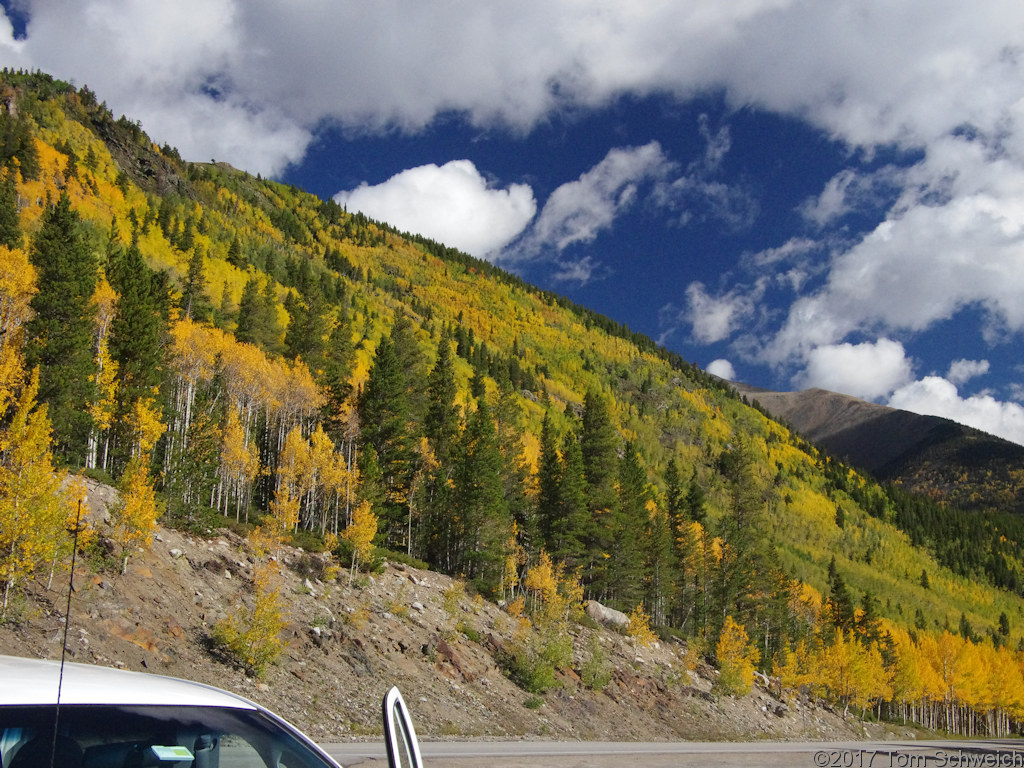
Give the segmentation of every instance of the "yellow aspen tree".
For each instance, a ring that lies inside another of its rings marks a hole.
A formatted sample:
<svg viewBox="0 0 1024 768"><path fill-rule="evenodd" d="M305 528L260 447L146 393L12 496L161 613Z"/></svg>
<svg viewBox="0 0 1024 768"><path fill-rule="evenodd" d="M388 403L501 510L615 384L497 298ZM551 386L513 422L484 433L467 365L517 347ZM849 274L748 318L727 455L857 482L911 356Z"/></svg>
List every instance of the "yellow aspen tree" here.
<svg viewBox="0 0 1024 768"><path fill-rule="evenodd" d="M578 619L582 614L583 587L576 572L567 573L563 563L554 563L546 552L542 550L536 564L529 568L523 581L523 585L530 598L530 612L540 626L563 626L567 621Z"/></svg>
<svg viewBox="0 0 1024 768"><path fill-rule="evenodd" d="M239 520L241 509L245 508L245 521L248 522L249 495L252 485L260 471L259 451L254 443L246 443L245 434L235 408L229 408L222 434L220 459L217 509L220 510L223 501L223 515L228 515L229 500L227 496L233 497L235 504L235 519Z"/></svg>
<svg viewBox="0 0 1024 768"><path fill-rule="evenodd" d="M629 615L629 622L627 630L628 635L632 638L637 647L650 647L656 642L657 636L650 626L650 617L644 609L643 604L638 604Z"/></svg>
<svg viewBox="0 0 1024 768"><path fill-rule="evenodd" d="M904 628L891 625L886 629L893 642L895 658L892 667L890 679L892 690L892 700L899 703L904 725L908 717L908 708L914 708L926 695L923 671L924 666L918 646Z"/></svg>
<svg viewBox="0 0 1024 768"><path fill-rule="evenodd" d="M885 664L880 650L876 642L866 645L854 639L856 651L854 704L859 705L864 712L877 701L889 700L892 695L892 688L890 680L890 673Z"/></svg>
<svg viewBox="0 0 1024 768"><path fill-rule="evenodd" d="M749 642L749 637L744 627L736 622L731 616L726 616L716 648L716 656L719 662L720 671L719 686L729 696L743 696L750 692L753 685L754 673L756 666L760 660L760 651Z"/></svg>
<svg viewBox="0 0 1024 768"><path fill-rule="evenodd" d="M22 356L23 326L30 313L29 304L36 291L36 273L25 252L20 249L11 249L0 245L0 414L4 413L14 399L24 377Z"/></svg>
<svg viewBox="0 0 1024 768"><path fill-rule="evenodd" d="M97 466L100 437L109 430L116 408L118 362L111 357L109 350L109 329L116 312L117 294L105 278L101 277L97 284L92 300L96 308L94 328L94 353L95 373L90 376L95 385L96 398L87 406L93 423L87 443L86 466L92 468ZM106 466L105 456L101 466Z"/></svg>
<svg viewBox="0 0 1024 768"><path fill-rule="evenodd" d="M133 437L132 456L148 462L153 448L165 428L161 420L162 415L156 400L154 391L154 396L139 398L134 404L132 417Z"/></svg>
<svg viewBox="0 0 1024 768"><path fill-rule="evenodd" d="M38 371L33 371L14 408L7 427L0 432L0 582L4 591L0 608L0 621L5 621L13 592L53 553L54 542L68 535L64 526L68 505L68 493L63 489L65 475L54 470L51 449L51 430L45 405L37 407Z"/></svg>
<svg viewBox="0 0 1024 768"><path fill-rule="evenodd" d="M377 534L378 524L377 516L373 513L370 501L364 500L353 510L352 521L341 535L342 540L348 543L352 549L352 556L350 572L350 582L354 576L354 572L360 564L366 562L373 553L373 541Z"/></svg>
<svg viewBox="0 0 1024 768"><path fill-rule="evenodd" d="M556 619L560 613L558 602L558 581L555 567L548 553L542 550L537 563L528 570L523 583L529 597L529 613L545 624Z"/></svg>
<svg viewBox="0 0 1024 768"><path fill-rule="evenodd" d="M117 536L122 548L122 574L126 572L130 555L139 547L149 548L159 513L153 488L149 478L147 462L139 458L130 460L121 481L121 499L119 504L115 506L112 516Z"/></svg>
<svg viewBox="0 0 1024 768"><path fill-rule="evenodd" d="M316 428L310 437L306 481L307 492L306 509L306 519L310 527L316 527L322 535L326 532L328 521L328 503L334 481L333 475L336 462L334 443L318 423Z"/></svg>
<svg viewBox="0 0 1024 768"><path fill-rule="evenodd" d="M236 660L253 676L262 678L268 666L276 660L285 646L280 636L285 624L276 562L258 564L254 570L253 607L243 605L233 614L215 624L212 633L215 643Z"/></svg>
<svg viewBox="0 0 1024 768"><path fill-rule="evenodd" d="M173 448L183 452L188 448L187 437L192 420L194 404L200 385L211 381L214 375L218 357L228 345L228 337L219 329L203 327L186 317L171 326L169 347L170 365L173 374L174 386L172 411L175 415L171 437L176 443Z"/></svg>
<svg viewBox="0 0 1024 768"><path fill-rule="evenodd" d="M299 520L299 499L292 494L288 486L283 486L276 494L270 505L270 518L265 527L272 529L275 533L278 542L278 546L288 540L297 527Z"/></svg>
<svg viewBox="0 0 1024 768"><path fill-rule="evenodd" d="M965 735L974 735L975 731L977 713L984 712L994 708L994 692L990 686L990 667L995 653L991 641L976 644L969 639L965 639L956 670L957 703L963 706L970 714L967 722L960 724Z"/></svg>
<svg viewBox="0 0 1024 768"><path fill-rule="evenodd" d="M941 670L940 653L938 645L938 638L929 633L919 633L917 644L921 660L921 670L924 694L920 704L921 716L920 720L927 727L939 727L936 708L944 700L946 692L946 684Z"/></svg>
<svg viewBox="0 0 1024 768"><path fill-rule="evenodd" d="M822 648L820 642L800 640L792 647L785 647L773 662L773 674L778 677L784 690L795 691L808 694L814 697L820 696L823 690L823 682L821 672L821 656Z"/></svg>
<svg viewBox="0 0 1024 768"><path fill-rule="evenodd" d="M518 524L513 520L511 532L506 545L506 554L501 577L500 588L502 598L506 603L514 600L520 583L520 570L527 560L526 551L518 541Z"/></svg>
<svg viewBox="0 0 1024 768"><path fill-rule="evenodd" d="M96 385L96 397L89 405L89 411L93 424L88 441L86 461L86 466L92 468L106 465L105 456L101 462L98 455L101 436L110 429L116 408L118 363L110 355L106 339L102 339L99 343L95 358L96 373L91 377Z"/></svg>
<svg viewBox="0 0 1024 768"><path fill-rule="evenodd" d="M286 488L290 497L294 498L297 506L301 495L304 479L308 469L310 448L297 425L288 432L278 459L278 493L282 488Z"/></svg>
<svg viewBox="0 0 1024 768"><path fill-rule="evenodd" d="M50 564L49 578L47 584L47 589L51 588L54 577L59 567L65 564L69 566L74 546L80 551L87 550L98 534L85 518L85 505L87 501L87 488L83 478L78 476L65 479L62 489L64 497L65 511L63 530L69 534L65 536L56 536L50 543L48 556Z"/></svg>
<svg viewBox="0 0 1024 768"><path fill-rule="evenodd" d="M959 732L959 718L956 704L959 696L957 687L961 680L958 669L962 659L964 640L944 629L936 644L935 669L943 683L943 701L945 708L945 727L955 732Z"/></svg>
<svg viewBox="0 0 1024 768"><path fill-rule="evenodd" d="M994 657L989 667L990 685L993 707L991 735L1000 737L1010 735L1011 720L1020 721L1024 711L1024 675L1011 650L1004 645L994 650Z"/></svg>

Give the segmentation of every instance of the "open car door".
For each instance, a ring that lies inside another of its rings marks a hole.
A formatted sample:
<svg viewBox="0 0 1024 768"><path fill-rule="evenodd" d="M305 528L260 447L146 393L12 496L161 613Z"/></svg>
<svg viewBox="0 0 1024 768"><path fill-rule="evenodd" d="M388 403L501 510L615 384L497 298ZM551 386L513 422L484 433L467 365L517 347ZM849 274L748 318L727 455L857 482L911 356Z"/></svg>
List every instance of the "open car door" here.
<svg viewBox="0 0 1024 768"><path fill-rule="evenodd" d="M382 704L385 739L390 768L424 768L418 742L408 709L397 687L392 687L385 696Z"/></svg>

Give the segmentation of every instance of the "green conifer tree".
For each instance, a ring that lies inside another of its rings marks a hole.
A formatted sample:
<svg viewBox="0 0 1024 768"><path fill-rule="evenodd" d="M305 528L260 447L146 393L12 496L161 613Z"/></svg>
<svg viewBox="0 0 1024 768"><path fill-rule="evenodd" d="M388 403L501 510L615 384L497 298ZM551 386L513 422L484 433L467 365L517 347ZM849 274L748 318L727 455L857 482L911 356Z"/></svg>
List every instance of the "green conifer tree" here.
<svg viewBox="0 0 1024 768"><path fill-rule="evenodd" d="M20 226L18 210L16 189L11 173L6 173L0 181L0 244L12 249L22 248L23 238Z"/></svg>
<svg viewBox="0 0 1024 768"><path fill-rule="evenodd" d="M323 410L325 429L335 442L339 444L345 428L341 418L344 411L344 405L351 392L351 378L355 352L352 340L352 331L348 316L344 309L339 309L325 349L321 382L325 391L325 402Z"/></svg>
<svg viewBox="0 0 1024 768"><path fill-rule="evenodd" d="M511 532L511 521L502 486L502 457L497 442L495 428L486 400L481 400L469 420L463 438L459 461L455 475L455 504L458 517L462 524L461 569L474 578L487 590L493 590L498 586L504 561L505 545Z"/></svg>
<svg viewBox="0 0 1024 768"><path fill-rule="evenodd" d="M591 390L585 395L579 444L582 454L588 493L588 506L591 516L586 547L587 551L584 577L590 594L597 599L607 598L610 585L608 568L611 552L619 546L614 538L616 507L619 499L615 485L618 478L619 462L617 453L620 442L617 432L611 421L607 402L601 394Z"/></svg>
<svg viewBox="0 0 1024 768"><path fill-rule="evenodd" d="M578 437L574 432L569 432L563 438L561 467L559 472L560 482L558 490L558 513L552 526L550 553L554 559L564 562L569 569L586 568L588 564L587 546L593 537L592 532L593 522L589 508L589 495L582 451ZM584 572L584 577L591 575Z"/></svg>
<svg viewBox="0 0 1024 768"><path fill-rule="evenodd" d="M413 324L407 315L401 314L396 318L390 333L390 338L396 359L404 375L407 402L411 422L420 423L427 408L427 364L426 359L417 339Z"/></svg>
<svg viewBox="0 0 1024 768"><path fill-rule="evenodd" d="M542 544L551 554L554 550L554 530L560 516L559 501L559 491L561 483L561 460L557 448L558 440L548 411L546 411L542 422L540 440L540 451L538 463L538 488L537 511L538 529Z"/></svg>
<svg viewBox="0 0 1024 768"><path fill-rule="evenodd" d="M119 295L116 313L111 324L109 344L111 355L118 363L122 395L133 403L140 395L148 392L160 382L159 365L161 357L161 334L163 329L157 276L144 262L137 246L134 242L111 266L109 277L112 285Z"/></svg>
<svg viewBox="0 0 1024 768"><path fill-rule="evenodd" d="M412 470L413 450L409 420L405 376L400 366L390 336L385 336L379 342L368 379L358 402L361 438L363 445L373 447L381 470L385 499L378 514L384 539L388 546L401 547L404 542L405 521Z"/></svg>
<svg viewBox="0 0 1024 768"><path fill-rule="evenodd" d="M259 345L263 337L262 327L263 309L263 304L260 293L259 282L253 273L243 288L239 303L235 334L235 338L240 342Z"/></svg>
<svg viewBox="0 0 1024 768"><path fill-rule="evenodd" d="M55 453L71 464L81 464L84 460L91 423L87 405L94 400L94 361L92 351L93 318L91 300L97 281L98 262L81 228L79 215L71 207L66 191L42 216L42 222L30 248L30 260L37 270L39 290L31 300L34 316L26 325L26 362L29 369L39 365L39 400L48 404L53 431Z"/></svg>
<svg viewBox="0 0 1024 768"><path fill-rule="evenodd" d="M187 275L182 289L181 306L184 315L189 318L198 322L208 322L212 319L213 308L207 293L206 280L204 272L206 252L203 247L196 247L189 258Z"/></svg>
<svg viewBox="0 0 1024 768"><path fill-rule="evenodd" d="M493 365L493 373L497 387L497 395L492 411L495 423L496 440L503 459L502 468L502 483L504 498L510 514L517 525L520 543L529 550L535 549L539 538L537 522L532 506L527 496L527 483L528 475L521 436L523 431L523 417L518 395L512 384L507 364L501 360Z"/></svg>
<svg viewBox="0 0 1024 768"><path fill-rule="evenodd" d="M436 460L440 466L446 468L450 467L452 455L458 438L459 426L459 414L455 401L457 390L453 361L451 355L451 339L446 330L439 340L436 360L427 381L427 393L428 403L423 425L424 434L428 439Z"/></svg>
<svg viewBox="0 0 1024 768"><path fill-rule="evenodd" d="M591 512L602 513L612 510L616 502L615 482L618 474L618 451L620 440L611 419L605 398L595 391L591 390L585 395L580 442L590 497L589 502Z"/></svg>
<svg viewBox="0 0 1024 768"><path fill-rule="evenodd" d="M243 253L241 243L239 238L235 237L230 246L226 258L227 262L240 269L245 269L248 264L248 260Z"/></svg>
<svg viewBox="0 0 1024 768"><path fill-rule="evenodd" d="M647 477L634 443L630 441L626 443L623 456L619 462L618 481L618 500L613 512L608 518L604 536L611 546L607 550L610 555L606 563L604 583L595 583L595 588L620 609L627 610L636 606L642 594L644 556L640 542L641 533L648 529L647 490Z"/></svg>

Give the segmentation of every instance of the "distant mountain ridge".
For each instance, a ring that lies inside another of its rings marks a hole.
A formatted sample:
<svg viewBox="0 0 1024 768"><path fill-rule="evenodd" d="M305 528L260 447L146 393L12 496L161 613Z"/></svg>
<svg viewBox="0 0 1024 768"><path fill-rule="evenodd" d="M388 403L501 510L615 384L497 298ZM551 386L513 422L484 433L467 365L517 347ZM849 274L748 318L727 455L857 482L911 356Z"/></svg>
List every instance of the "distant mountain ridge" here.
<svg viewBox="0 0 1024 768"><path fill-rule="evenodd" d="M893 482L963 509L993 509L1024 514L1024 447L945 418L922 415L861 400L851 396L816 388L792 392L777 392L742 384L734 384L736 391L751 402L755 401L773 417L788 423L808 440L849 464L866 470L882 482Z"/></svg>

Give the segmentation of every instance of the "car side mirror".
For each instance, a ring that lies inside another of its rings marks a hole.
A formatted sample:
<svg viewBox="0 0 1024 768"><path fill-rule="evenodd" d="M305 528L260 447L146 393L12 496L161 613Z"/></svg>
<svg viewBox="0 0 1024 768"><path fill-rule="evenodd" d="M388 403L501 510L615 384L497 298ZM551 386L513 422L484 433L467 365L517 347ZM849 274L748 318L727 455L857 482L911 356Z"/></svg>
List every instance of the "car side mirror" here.
<svg viewBox="0 0 1024 768"><path fill-rule="evenodd" d="M389 768L424 768L419 745L408 709L397 687L392 687L384 697L382 705L385 738Z"/></svg>

